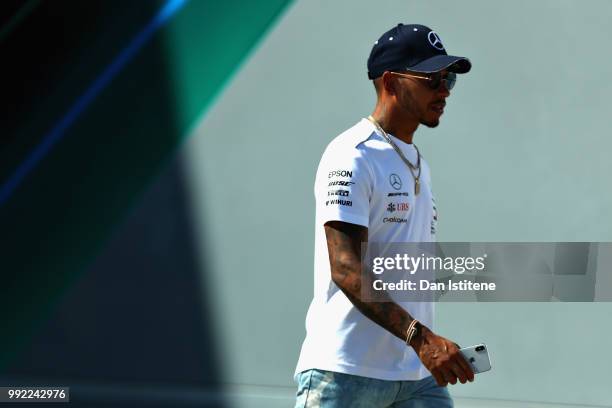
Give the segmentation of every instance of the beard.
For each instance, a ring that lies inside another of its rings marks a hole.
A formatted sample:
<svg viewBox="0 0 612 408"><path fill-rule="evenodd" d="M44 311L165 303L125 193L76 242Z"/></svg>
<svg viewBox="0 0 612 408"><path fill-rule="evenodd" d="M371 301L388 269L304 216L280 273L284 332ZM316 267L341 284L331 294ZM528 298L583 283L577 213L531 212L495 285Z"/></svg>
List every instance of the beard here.
<svg viewBox="0 0 612 408"><path fill-rule="evenodd" d="M434 119L430 120L421 119L420 124L424 125L430 128L434 128L438 126L440 122L438 117L438 119Z"/></svg>
<svg viewBox="0 0 612 408"><path fill-rule="evenodd" d="M419 123L425 126L430 128L434 128L438 126L440 122L440 116L434 117L435 118L428 117L431 113L429 110L429 105L425 106L420 105L410 92L406 92L403 96L403 101L402 105L407 113L413 117L419 118Z"/></svg>

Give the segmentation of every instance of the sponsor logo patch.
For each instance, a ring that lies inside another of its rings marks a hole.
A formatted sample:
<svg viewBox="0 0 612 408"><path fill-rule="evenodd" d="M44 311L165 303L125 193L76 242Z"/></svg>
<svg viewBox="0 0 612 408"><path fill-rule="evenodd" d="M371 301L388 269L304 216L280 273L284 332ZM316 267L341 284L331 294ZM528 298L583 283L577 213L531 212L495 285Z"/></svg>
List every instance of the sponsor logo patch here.
<svg viewBox="0 0 612 408"><path fill-rule="evenodd" d="M325 202L326 206L333 205L337 205L352 206L352 201L348 200L336 199L332 199L334 200L329 200Z"/></svg>
<svg viewBox="0 0 612 408"><path fill-rule="evenodd" d="M383 219L383 223L407 223L408 220L406 218L392 217L386 217L384 218Z"/></svg>
<svg viewBox="0 0 612 408"><path fill-rule="evenodd" d="M333 181L329 182L328 186L330 187L333 186L342 186L347 187L353 184L355 184L355 182L348 181L344 181L340 180L341 181Z"/></svg>
<svg viewBox="0 0 612 408"><path fill-rule="evenodd" d="M437 230L438 213L435 201L436 200L432 198L433 208L433 214L431 224L431 234L436 234Z"/></svg>
<svg viewBox="0 0 612 408"><path fill-rule="evenodd" d="M333 191L328 191L328 196L347 196L349 195L349 191L347 190L331 190Z"/></svg>
<svg viewBox="0 0 612 408"><path fill-rule="evenodd" d="M333 170L328 173L328 178L341 177L353 178L352 177L352 171L346 170Z"/></svg>
<svg viewBox="0 0 612 408"><path fill-rule="evenodd" d="M400 177L397 174L393 173L389 176L389 182L392 188L393 188L396 190L400 190L402 186L402 182Z"/></svg>
<svg viewBox="0 0 612 408"><path fill-rule="evenodd" d="M389 203L387 206L387 211L389 212L402 211L408 211L410 207L408 202L397 202L395 203Z"/></svg>

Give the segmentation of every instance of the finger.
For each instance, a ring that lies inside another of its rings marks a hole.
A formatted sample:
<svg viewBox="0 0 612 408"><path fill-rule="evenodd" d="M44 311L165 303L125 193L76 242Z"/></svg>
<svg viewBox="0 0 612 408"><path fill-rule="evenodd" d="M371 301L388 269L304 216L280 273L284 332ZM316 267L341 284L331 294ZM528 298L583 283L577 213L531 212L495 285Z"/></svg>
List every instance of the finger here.
<svg viewBox="0 0 612 408"><path fill-rule="evenodd" d="M458 364L453 362L451 365L451 369L454 374L462 384L465 384L468 380L467 375L464 371Z"/></svg>
<svg viewBox="0 0 612 408"><path fill-rule="evenodd" d="M437 384L441 387L445 387L447 384L443 376L439 370L435 370L431 372Z"/></svg>
<svg viewBox="0 0 612 408"><path fill-rule="evenodd" d="M457 381L457 376L453 373L451 369L447 368L443 368L442 371L443 376L446 382L454 385Z"/></svg>
<svg viewBox="0 0 612 408"><path fill-rule="evenodd" d="M474 380L474 373L472 368L470 364L469 364L461 353L457 353L455 357L455 362L458 364L465 374L468 380L471 382Z"/></svg>

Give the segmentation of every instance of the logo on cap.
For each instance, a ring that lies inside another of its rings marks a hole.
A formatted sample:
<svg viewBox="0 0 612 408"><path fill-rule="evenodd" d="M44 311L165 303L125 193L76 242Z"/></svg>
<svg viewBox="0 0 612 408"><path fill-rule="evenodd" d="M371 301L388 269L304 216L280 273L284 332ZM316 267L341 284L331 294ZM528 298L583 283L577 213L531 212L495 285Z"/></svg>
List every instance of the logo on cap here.
<svg viewBox="0 0 612 408"><path fill-rule="evenodd" d="M431 45L435 48L439 50L444 50L444 47L441 40L439 36L436 32L432 31L430 31L428 35L428 39Z"/></svg>

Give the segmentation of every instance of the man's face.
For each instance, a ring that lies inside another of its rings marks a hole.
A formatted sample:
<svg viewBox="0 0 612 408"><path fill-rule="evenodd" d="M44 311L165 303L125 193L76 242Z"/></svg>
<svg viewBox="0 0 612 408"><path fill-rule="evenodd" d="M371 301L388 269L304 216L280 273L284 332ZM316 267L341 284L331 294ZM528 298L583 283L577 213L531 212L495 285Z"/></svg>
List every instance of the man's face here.
<svg viewBox="0 0 612 408"><path fill-rule="evenodd" d="M406 111L406 114L416 119L419 123L432 128L438 126L440 118L444 111L445 101L450 94L443 80L437 89L431 89L430 85L431 80L418 78L395 75L400 85L397 91L397 102L400 108ZM444 79L448 74L447 69L440 72ZM426 76L428 74L413 73L409 75Z"/></svg>

